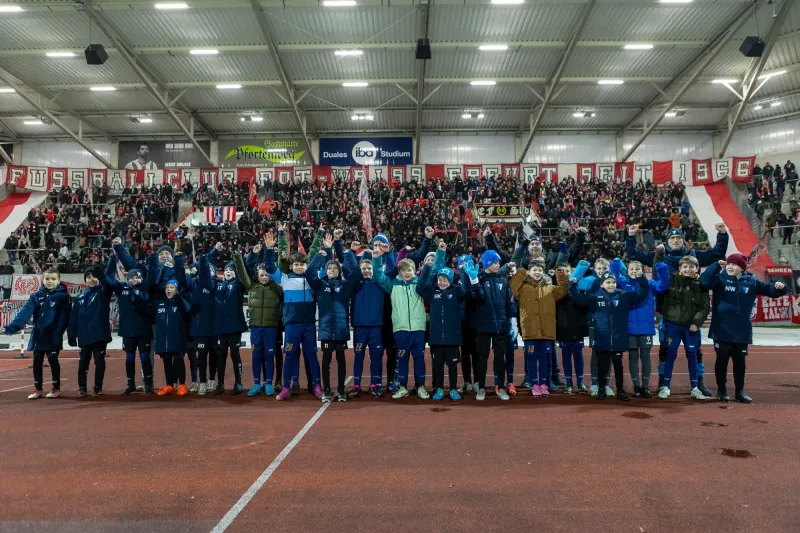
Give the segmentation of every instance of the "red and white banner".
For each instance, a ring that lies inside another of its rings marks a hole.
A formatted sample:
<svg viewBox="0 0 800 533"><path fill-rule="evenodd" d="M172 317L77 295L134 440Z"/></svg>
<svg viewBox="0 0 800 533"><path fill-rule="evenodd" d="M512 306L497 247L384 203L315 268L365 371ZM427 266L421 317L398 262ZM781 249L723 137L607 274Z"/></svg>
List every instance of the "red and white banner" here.
<svg viewBox="0 0 800 533"><path fill-rule="evenodd" d="M715 159L642 163L630 162L606 163L544 163L455 165L439 164L361 167L342 167L320 166L290 167L193 168L142 170L56 168L10 165L0 170L0 182L28 190L44 192L64 186L88 188L89 184L106 185L116 191L137 185L169 184L178 189L187 181L198 187L205 184L214 187L226 181L235 184L256 180L261 184L269 180L281 182L318 182L325 183L338 179L354 183L364 176L371 181L385 181L394 187L403 182L431 183L442 179L513 177L527 183L546 181L555 183L570 176L581 181L594 177L606 181L641 181L650 180L654 183L681 182L688 186L709 184L729 177L739 181L750 180L756 156Z"/></svg>
<svg viewBox="0 0 800 533"><path fill-rule="evenodd" d="M772 298L761 296L757 296L751 318L753 323L786 322L791 322L796 319L793 316L793 298L797 298L797 296L789 295L785 295L777 298Z"/></svg>
<svg viewBox="0 0 800 533"><path fill-rule="evenodd" d="M216 207L204 207L205 219L206 223L219 224L227 222L235 222L237 218L236 213L236 207Z"/></svg>
<svg viewBox="0 0 800 533"><path fill-rule="evenodd" d="M11 300L18 301L27 301L31 295L37 292L41 285L41 276L36 274L28 274L26 275L14 275L11 296Z"/></svg>

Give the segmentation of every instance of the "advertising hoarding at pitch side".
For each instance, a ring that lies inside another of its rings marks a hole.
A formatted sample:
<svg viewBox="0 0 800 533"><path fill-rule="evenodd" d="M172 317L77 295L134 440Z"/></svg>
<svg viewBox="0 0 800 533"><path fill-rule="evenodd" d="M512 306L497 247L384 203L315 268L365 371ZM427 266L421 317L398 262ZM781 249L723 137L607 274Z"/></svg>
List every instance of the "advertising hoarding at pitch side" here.
<svg viewBox="0 0 800 533"><path fill-rule="evenodd" d="M413 164L412 156L413 144L411 137L389 137L387 138L321 138L319 142L319 156L320 165L327 166L385 166Z"/></svg>

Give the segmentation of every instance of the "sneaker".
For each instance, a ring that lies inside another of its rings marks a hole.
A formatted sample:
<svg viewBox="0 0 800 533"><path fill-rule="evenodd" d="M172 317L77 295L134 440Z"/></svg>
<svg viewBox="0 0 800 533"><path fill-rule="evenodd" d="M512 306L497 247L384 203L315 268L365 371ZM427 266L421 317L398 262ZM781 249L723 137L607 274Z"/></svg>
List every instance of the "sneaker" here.
<svg viewBox="0 0 800 533"><path fill-rule="evenodd" d="M521 387L530 389L532 386L530 379L527 375L524 378L522 384L521 382Z"/></svg>
<svg viewBox="0 0 800 533"><path fill-rule="evenodd" d="M137 387L127 386L120 394L124 396L130 395L137 391Z"/></svg>
<svg viewBox="0 0 800 533"><path fill-rule="evenodd" d="M619 390L616 395L617 399L621 401L630 401L630 398L627 393L623 390Z"/></svg>
<svg viewBox="0 0 800 533"><path fill-rule="evenodd" d="M93 391L93 395L94 397L98 397L103 395L103 393L102 389L94 388Z"/></svg>
<svg viewBox="0 0 800 533"><path fill-rule="evenodd" d="M214 391L216 395L220 395L224 394L224 384L220 382L220 384L219 382L214 390Z"/></svg>
<svg viewBox="0 0 800 533"><path fill-rule="evenodd" d="M43 390L35 389L34 390L28 397L29 400L38 399L44 397L44 395Z"/></svg>
<svg viewBox="0 0 800 533"><path fill-rule="evenodd" d="M510 400L510 396L509 395L505 389L500 389L497 391L497 395L500 400L506 401Z"/></svg>
<svg viewBox="0 0 800 533"><path fill-rule="evenodd" d="M349 397L354 399L359 397L361 392L361 388L360 385L355 385L348 394Z"/></svg>
<svg viewBox="0 0 800 533"><path fill-rule="evenodd" d="M321 399L322 403L330 403L331 399L331 394L330 390L326 389L325 389L322 394Z"/></svg>
<svg viewBox="0 0 800 533"><path fill-rule="evenodd" d="M165 396L170 395L174 392L174 388L170 385L167 385L163 387L157 392L158 397L159 396Z"/></svg>
<svg viewBox="0 0 800 533"><path fill-rule="evenodd" d="M198 394L199 395L206 395L208 390L207 387L206 383L202 383L199 385Z"/></svg>
<svg viewBox="0 0 800 533"><path fill-rule="evenodd" d="M275 390L272 384L264 384L263 389L264 394L267 396L271 396L275 395Z"/></svg>
<svg viewBox="0 0 800 533"><path fill-rule="evenodd" d="M547 385L549 389L556 390L559 388L558 386L554 380L550 379L548 382L548 385Z"/></svg>
<svg viewBox="0 0 800 533"><path fill-rule="evenodd" d="M594 397L598 396L598 385L591 385L590 389L590 394L593 398Z"/></svg>
<svg viewBox="0 0 800 533"><path fill-rule="evenodd" d="M80 398L86 397L88 394L86 389L84 388L79 388L77 396Z"/></svg>
<svg viewBox="0 0 800 533"><path fill-rule="evenodd" d="M197 393L199 390L199 384L196 382L192 382L190 388L189 387L189 392L193 393Z"/></svg>
<svg viewBox="0 0 800 533"><path fill-rule="evenodd" d="M291 391L290 388L283 388L280 393L276 396L276 400L281 401L289 399L291 395Z"/></svg>
<svg viewBox="0 0 800 533"><path fill-rule="evenodd" d="M598 390L598 392L596 396L596 400L601 401L602 401L606 400L607 396L606 392L603 390Z"/></svg>
<svg viewBox="0 0 800 533"><path fill-rule="evenodd" d="M398 390L392 395L393 400L394 399L400 399L408 396L409 394L408 390L407 388L403 386L399 386Z"/></svg>
<svg viewBox="0 0 800 533"><path fill-rule="evenodd" d="M541 387L537 384L536 384L531 387L531 394L535 397L541 397L542 395Z"/></svg>
<svg viewBox="0 0 800 533"><path fill-rule="evenodd" d="M383 393L383 389L382 385L376 384L378 385L371 385L370 387L370 391L373 398L377 399L381 397Z"/></svg>
<svg viewBox="0 0 800 533"><path fill-rule="evenodd" d="M337 402L345 402L349 399L343 390L341 391L337 391L336 398Z"/></svg>
<svg viewBox="0 0 800 533"><path fill-rule="evenodd" d="M180 384L177 390L177 395L179 396L183 396L188 395L189 391L185 384Z"/></svg>
<svg viewBox="0 0 800 533"><path fill-rule="evenodd" d="M290 387L290 391L291 395L295 396L299 394L300 390L300 388L299 383L295 382L293 382Z"/></svg>
<svg viewBox="0 0 800 533"><path fill-rule="evenodd" d="M542 397L549 397L549 393L550 391L547 385L541 385L540 388L540 392L541 390Z"/></svg>
<svg viewBox="0 0 800 533"><path fill-rule="evenodd" d="M214 391L216 387L216 381L212 379L210 379L208 380L207 389L209 391Z"/></svg>
<svg viewBox="0 0 800 533"><path fill-rule="evenodd" d="M572 394L573 392L573 387L570 385L566 385L563 390L563 393L566 394Z"/></svg>
<svg viewBox="0 0 800 533"><path fill-rule="evenodd" d="M240 383L235 383L231 393L233 395L240 395L244 390L243 385Z"/></svg>
<svg viewBox="0 0 800 533"><path fill-rule="evenodd" d="M58 398L60 395L60 389L55 387L53 387L50 392L46 395L46 398L51 398L49 399Z"/></svg>
<svg viewBox="0 0 800 533"><path fill-rule="evenodd" d="M641 390L641 394L643 398L652 398L652 394L648 387L642 387Z"/></svg>
<svg viewBox="0 0 800 533"><path fill-rule="evenodd" d="M712 394L711 390L705 385L704 380L704 376L700 376L698 379L698 388L703 394L705 396L711 398Z"/></svg>
<svg viewBox="0 0 800 533"><path fill-rule="evenodd" d="M444 395L444 390L441 388L437 388L432 398L435 401L440 401L443 399Z"/></svg>
<svg viewBox="0 0 800 533"><path fill-rule="evenodd" d="M707 400L711 399L711 398L705 395L698 387L695 387L691 390L690 395L691 397L698 400Z"/></svg>
<svg viewBox="0 0 800 533"><path fill-rule="evenodd" d="M518 395L517 394L517 391L515 385L511 384L508 384L507 388L506 386L506 391L509 395L514 396Z"/></svg>
<svg viewBox="0 0 800 533"><path fill-rule="evenodd" d="M725 386L719 388L717 395L717 400L723 402L729 402L730 398L727 392L727 390Z"/></svg>
<svg viewBox="0 0 800 533"><path fill-rule="evenodd" d="M152 383L146 383L144 386L144 390L145 394L150 395L154 395L155 393Z"/></svg>
<svg viewBox="0 0 800 533"><path fill-rule="evenodd" d="M585 385L586 384L581 383L579 384L578 384L577 388L580 394L585 394L587 393L587 389Z"/></svg>
<svg viewBox="0 0 800 533"><path fill-rule="evenodd" d="M139 392L144 392L144 385L145 384L141 383L140 384L136 386L136 391Z"/></svg>
<svg viewBox="0 0 800 533"><path fill-rule="evenodd" d="M461 396L456 389L451 389L449 393L449 395L452 401L456 402L460 401L462 397Z"/></svg>
<svg viewBox="0 0 800 533"><path fill-rule="evenodd" d="M395 382L390 382L387 386L388 391L393 394L398 393L401 387L400 383Z"/></svg>
<svg viewBox="0 0 800 533"><path fill-rule="evenodd" d="M484 401L486 396L486 392L485 389L478 389L476 393L476 400L479 401Z"/></svg>
<svg viewBox="0 0 800 533"><path fill-rule="evenodd" d="M658 394L658 398L661 399L668 399L670 396L670 389L667 387L663 387L659 390Z"/></svg>
<svg viewBox="0 0 800 533"><path fill-rule="evenodd" d="M423 385L417 387L416 393L419 398L425 400L430 398L430 395Z"/></svg>
<svg viewBox="0 0 800 533"><path fill-rule="evenodd" d="M557 374L552 377L551 382L556 386L550 388L563 388L566 384L561 378L560 374Z"/></svg>
<svg viewBox="0 0 800 533"><path fill-rule="evenodd" d="M606 396L610 397L614 397L615 395L615 393L611 387L607 385L605 388Z"/></svg>
<svg viewBox="0 0 800 533"><path fill-rule="evenodd" d="M466 395L470 393L473 389L473 385L470 383L464 383L462 386L461 390L461 394Z"/></svg>
<svg viewBox="0 0 800 533"><path fill-rule="evenodd" d="M254 384L251 388L247 393L248 398L249 397L253 397L258 395L262 392L262 388L260 384Z"/></svg>
<svg viewBox="0 0 800 533"><path fill-rule="evenodd" d="M634 386L633 390L632 397L637 398L641 397L642 393L641 392L641 388L638 386Z"/></svg>
<svg viewBox="0 0 800 533"><path fill-rule="evenodd" d="M318 384L313 387L313 394L316 398L321 399L323 394L322 387Z"/></svg>
<svg viewBox="0 0 800 533"><path fill-rule="evenodd" d="M735 394L735 400L741 403L749 404L753 402L752 398L750 397L742 391L736 391Z"/></svg>

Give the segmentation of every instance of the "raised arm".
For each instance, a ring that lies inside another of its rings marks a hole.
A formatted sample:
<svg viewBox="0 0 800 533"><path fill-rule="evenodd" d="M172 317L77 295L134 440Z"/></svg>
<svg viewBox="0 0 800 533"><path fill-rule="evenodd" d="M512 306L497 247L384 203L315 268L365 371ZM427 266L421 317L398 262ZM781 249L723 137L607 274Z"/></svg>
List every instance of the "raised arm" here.
<svg viewBox="0 0 800 533"><path fill-rule="evenodd" d="M121 242L121 238L117 238L113 239L112 244L113 249L116 256L126 270L130 270L134 269L145 270L145 266L133 259Z"/></svg>
<svg viewBox="0 0 800 533"><path fill-rule="evenodd" d="M579 260L580 254L584 245L588 229L584 227L580 227L577 232L573 241L568 250L568 261L570 265L574 267Z"/></svg>
<svg viewBox="0 0 800 533"><path fill-rule="evenodd" d="M710 249L702 251L697 251L695 255L701 267L709 266L713 263L720 260L724 260L726 257L729 240L729 235L724 224L719 223L715 227L718 232L717 238L715 246Z"/></svg>
<svg viewBox="0 0 800 533"><path fill-rule="evenodd" d="M198 273L197 277L199 286L205 288L209 290L213 290L213 284L215 280L212 280L210 271L209 266L208 257L206 254L202 254L199 259L198 264Z"/></svg>
<svg viewBox="0 0 800 533"><path fill-rule="evenodd" d="M569 278L565 272L557 271L556 274L557 283L554 287L553 293L555 301L558 301L568 296Z"/></svg>
<svg viewBox="0 0 800 533"><path fill-rule="evenodd" d="M720 261L712 264L700 275L699 280L701 287L707 290L716 290L721 284L719 277L724 261Z"/></svg>
<svg viewBox="0 0 800 533"><path fill-rule="evenodd" d="M425 235L419 248L413 252L409 252L407 257L413 261L418 265L423 261L430 250L431 240L434 236L435 233L432 227L429 226L425 228Z"/></svg>
<svg viewBox="0 0 800 533"><path fill-rule="evenodd" d="M116 280L117 268L117 262L116 258L113 254L109 259L105 271L106 283L113 288L114 291L118 293L121 287L121 283Z"/></svg>
<svg viewBox="0 0 800 533"><path fill-rule="evenodd" d="M661 294L668 291L670 288L670 272L665 262L657 262L654 268L654 278L655 278L651 284L656 295L657 294Z"/></svg>
<svg viewBox="0 0 800 533"><path fill-rule="evenodd" d="M638 250L638 246L636 234L639 230L637 226L630 226L628 232L628 237L626 238L625 249L628 260L636 260L640 262L644 265L650 266L652 267L654 263L654 252L647 252Z"/></svg>
<svg viewBox="0 0 800 533"><path fill-rule="evenodd" d="M781 296L787 292L787 288L783 282L776 282L770 283L756 280L756 284L755 291L757 295L760 295L775 298Z"/></svg>
<svg viewBox="0 0 800 533"><path fill-rule="evenodd" d="M322 283L320 280L318 272L324 265L327 260L327 258L331 256L331 252L330 248L325 250L322 250L316 254L314 258L308 266L305 273L305 277L312 290L316 293L322 288Z"/></svg>
<svg viewBox="0 0 800 533"><path fill-rule="evenodd" d="M391 295L393 285L392 281L387 277L383 271L383 259L382 255L373 255L372 261L373 269L373 277L382 289Z"/></svg>
<svg viewBox="0 0 800 533"><path fill-rule="evenodd" d="M431 301L433 294L433 286L431 280L432 267L425 265L421 271L420 278L416 286L416 290L417 294L427 301Z"/></svg>
<svg viewBox="0 0 800 533"><path fill-rule="evenodd" d="M240 253L235 253L233 256L235 268L239 279L243 285L246 291L250 292L248 291L252 288L253 281L246 266L243 258ZM252 255L252 252L249 253Z"/></svg>
<svg viewBox="0 0 800 533"><path fill-rule="evenodd" d="M579 291L577 281L573 278L569 278L569 296L572 301L577 304L588 308L593 311L595 306L595 298L588 293L584 294Z"/></svg>
<svg viewBox="0 0 800 533"><path fill-rule="evenodd" d="M510 286L513 297L518 300L521 298L522 292L522 288L524 284L526 276L528 275L528 271L523 268L519 268L510 281Z"/></svg>

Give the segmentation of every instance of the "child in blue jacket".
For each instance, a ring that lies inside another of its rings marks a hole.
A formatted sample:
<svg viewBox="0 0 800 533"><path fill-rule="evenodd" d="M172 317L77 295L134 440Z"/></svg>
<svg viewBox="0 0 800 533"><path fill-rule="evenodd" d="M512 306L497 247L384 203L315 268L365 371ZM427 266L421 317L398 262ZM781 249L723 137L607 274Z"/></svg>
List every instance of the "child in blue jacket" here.
<svg viewBox="0 0 800 533"><path fill-rule="evenodd" d="M197 267L193 267L189 275L180 276L180 272L176 272L176 281L186 289L191 305L191 310L189 320L189 334L198 356L199 383L198 394L205 395L215 390L216 386L217 352L217 339L215 333L215 292L212 287L217 278L217 271L213 264L207 262L207 267L205 271L200 271ZM203 284L199 281L203 277Z"/></svg>
<svg viewBox="0 0 800 533"><path fill-rule="evenodd" d="M720 401L730 401L726 386L728 362L732 358L736 400L743 403L751 403L752 399L744 392L748 346L752 341L752 332L751 313L757 295L772 297L778 297L785 293L787 288L783 282L766 283L758 280L747 272L747 257L739 253L729 255L727 260L712 264L700 277L701 286L712 291L713 299L712 315L709 337L713 339L717 357L715 365L715 371L718 390L717 397Z"/></svg>
<svg viewBox="0 0 800 533"><path fill-rule="evenodd" d="M346 375L345 351L350 337L349 321L350 311L350 301L356 279L352 274L348 279L342 279L342 267L333 259L331 234L327 234L323 241L323 249L317 253L306 272L306 278L316 298L319 314L319 338L323 351L322 366L323 395L321 399L323 403L331 402L330 367L333 353L336 352L338 381L336 399L340 402L347 401L347 396L344 390ZM353 256L345 256L348 263L347 269L352 272L358 266L351 262ZM324 263L325 274L320 278L318 271Z"/></svg>
<svg viewBox="0 0 800 533"><path fill-rule="evenodd" d="M436 285L433 284L434 268L427 264L423 269L415 291L430 305L429 337L428 341L431 348L434 393L433 400L440 401L444 396L444 365L448 366L450 389L449 396L454 401L460 401L457 385L458 374L459 348L462 344L461 318L464 300L467 294L466 283L453 285L454 273L450 268L442 267L435 271ZM477 292L478 270L475 266L470 267L466 266L462 269L469 278L472 291ZM446 250L444 243L440 243L434 260L435 265L443 264Z"/></svg>
<svg viewBox="0 0 800 533"><path fill-rule="evenodd" d="M175 280L168 280L165 284L164 297L153 302L152 309L155 316L156 332L154 346L155 352L162 357L166 379L166 385L157 392L158 396L167 396L175 392L173 384L179 383L177 395L182 396L187 394L185 365L183 361L183 357L188 335L186 319L190 311L190 305L179 293L179 283Z"/></svg>
<svg viewBox="0 0 800 533"><path fill-rule="evenodd" d="M68 328L68 342L70 346L80 346L80 357L78 371L78 398L87 396L87 378L90 360L94 357L95 367L95 375L93 395L98 396L103 394L102 389L106 365L105 360L107 343L111 342L111 330L109 321L110 309L110 299L114 289L106 282L105 271L98 265L87 268L84 273L84 278L87 286L76 298L70 316L70 322Z"/></svg>
<svg viewBox="0 0 800 533"><path fill-rule="evenodd" d="M127 384L121 395L129 395L136 392L135 375L135 362L137 349L142 368L144 387L144 391L148 394L153 394L153 370L150 357L151 353L153 332L152 323L152 317L142 311L136 300L149 301L149 296L141 284L142 280L142 272L135 268L126 273L126 282L116 281L117 259L112 255L109 260L106 270L106 281L112 288L117 297L118 317L118 333L122 340L123 347L126 357L125 366L126 370Z"/></svg>
<svg viewBox="0 0 800 533"><path fill-rule="evenodd" d="M650 353L652 349L655 332L655 312L656 296L665 293L670 287L669 269L665 263L658 262L654 269L655 279L648 281L649 287L649 292L646 300L632 307L629 313L628 327L629 331L629 370L633 384L633 397L640 397L651 398L652 394L649 389L649 382L651 374L651 360ZM623 291L637 292L639 284L638 280L644 275L642 263L638 261L630 261L626 268L621 259L617 258L611 262L610 271L617 277L619 286ZM640 359L642 368L640 383L639 366Z"/></svg>
<svg viewBox="0 0 800 533"><path fill-rule="evenodd" d="M11 335L23 329L28 321L33 317L33 328L29 337L28 350L33 351L34 390L27 399L37 399L43 396L43 359L47 357L52 376L52 387L46 398L58 398L60 394L60 365L58 357L63 345L63 337L70 317L71 301L65 286L60 283L60 275L56 269L49 269L44 274L42 287L35 293L31 295L25 305L17 314L14 320L4 328L5 335Z"/></svg>
<svg viewBox="0 0 800 533"><path fill-rule="evenodd" d="M575 303L588 307L594 314L594 346L596 350L598 362L598 387L597 400L606 400L606 389L610 366L613 362L617 389L616 395L619 400L630 401L624 390L624 374L621 354L629 348L628 327L628 315L631 307L645 300L650 290L648 280L644 277L639 278L639 285L636 292L626 292L617 288L617 281L611 273L607 271L600 279L600 289L593 293L583 294L579 292L576 278L570 278L569 296Z"/></svg>

